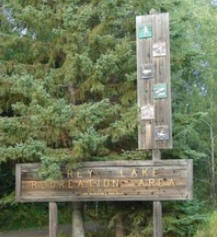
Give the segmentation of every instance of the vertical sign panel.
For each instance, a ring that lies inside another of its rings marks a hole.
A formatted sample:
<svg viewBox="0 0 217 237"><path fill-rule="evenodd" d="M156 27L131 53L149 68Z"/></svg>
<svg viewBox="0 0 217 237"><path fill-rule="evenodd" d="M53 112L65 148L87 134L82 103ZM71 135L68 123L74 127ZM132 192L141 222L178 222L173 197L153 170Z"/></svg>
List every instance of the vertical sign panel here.
<svg viewBox="0 0 217 237"><path fill-rule="evenodd" d="M143 111L148 105L153 105L154 116L149 119L144 119L144 116L139 115L139 126L138 130L139 138L139 149L168 149L172 148L172 133L171 110L170 62L170 53L169 30L169 16L167 12L162 14L156 14L144 16L137 16L136 22L137 36L137 93L139 111ZM148 33L148 29L144 30L144 26L148 26L152 33ZM146 66L151 64L153 73L150 72L151 66Z"/></svg>

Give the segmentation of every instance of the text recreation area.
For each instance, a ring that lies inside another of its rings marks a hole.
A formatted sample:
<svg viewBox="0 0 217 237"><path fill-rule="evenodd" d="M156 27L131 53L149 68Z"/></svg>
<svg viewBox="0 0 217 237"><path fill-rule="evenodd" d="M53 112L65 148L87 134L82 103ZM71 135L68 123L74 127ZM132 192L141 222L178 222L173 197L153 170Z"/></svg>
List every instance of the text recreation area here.
<svg viewBox="0 0 217 237"><path fill-rule="evenodd" d="M39 173L40 164L21 164L17 165L17 200L22 202L37 201L68 201L77 200L81 201L104 200L182 200L191 199L192 195L191 189L192 183L192 162L189 160L166 160L162 161L145 161L93 162L82 163L79 167L72 169L62 168L62 179L52 181L41 179Z"/></svg>

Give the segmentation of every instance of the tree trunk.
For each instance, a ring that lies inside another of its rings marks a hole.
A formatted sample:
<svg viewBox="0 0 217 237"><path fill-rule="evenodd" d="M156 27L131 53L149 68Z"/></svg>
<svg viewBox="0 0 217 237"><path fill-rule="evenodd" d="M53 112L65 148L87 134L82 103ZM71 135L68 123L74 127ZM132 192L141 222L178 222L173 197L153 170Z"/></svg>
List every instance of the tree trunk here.
<svg viewBox="0 0 217 237"><path fill-rule="evenodd" d="M115 236L118 237L122 237L126 236L124 234L124 228L122 214L118 214L117 218L116 219L115 232Z"/></svg>
<svg viewBox="0 0 217 237"><path fill-rule="evenodd" d="M74 202L73 205L73 209L72 226L72 237L83 237L85 236L84 229L84 225L82 215L83 203L79 202ZM71 82L68 86L68 90L70 94L71 104L75 104L75 91L74 87L72 83Z"/></svg>
<svg viewBox="0 0 217 237"><path fill-rule="evenodd" d="M73 84L72 83L68 85L68 90L70 94L70 96L71 104L75 104L76 103L75 98L75 90Z"/></svg>
<svg viewBox="0 0 217 237"><path fill-rule="evenodd" d="M73 205L73 209L72 226L72 237L83 237L85 236L84 229L84 225L82 215L83 203L79 202L74 202ZM75 91L72 83L68 87L69 93L70 91L71 99L71 104L75 104Z"/></svg>
<svg viewBox="0 0 217 237"><path fill-rule="evenodd" d="M215 172L215 147L213 131L213 127L214 126L210 125L210 132L211 148L211 181L210 196L212 201L215 206L216 204L216 189Z"/></svg>
<svg viewBox="0 0 217 237"><path fill-rule="evenodd" d="M73 212L72 229L72 237L84 237L85 235L84 231L84 227L82 215L82 207L83 207L82 203L76 202L74 203L73 204Z"/></svg>

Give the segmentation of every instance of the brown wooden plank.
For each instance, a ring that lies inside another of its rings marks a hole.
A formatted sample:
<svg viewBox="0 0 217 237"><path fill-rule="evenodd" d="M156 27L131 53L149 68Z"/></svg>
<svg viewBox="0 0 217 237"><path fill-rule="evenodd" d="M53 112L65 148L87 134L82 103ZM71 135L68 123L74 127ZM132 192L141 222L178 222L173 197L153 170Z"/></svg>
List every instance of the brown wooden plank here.
<svg viewBox="0 0 217 237"><path fill-rule="evenodd" d="M139 166L150 165L152 166L153 164L158 165L166 165L164 166L170 165L187 166L185 165L189 164L189 160L184 159L176 160L170 159L167 159L158 161L146 160L132 160L128 161L124 160L106 161L101 161L85 162L79 163L73 167L71 168L73 169L77 169L80 167L84 168L99 167L109 167L113 166L118 167L123 167L125 166L130 167ZM23 163L21 164L22 168L22 171L29 171L31 168L31 171L35 169L36 170L39 168L40 164L38 163Z"/></svg>
<svg viewBox="0 0 217 237"><path fill-rule="evenodd" d="M162 205L160 201L154 201L153 204L153 219L154 233L154 237L162 237L163 235L162 217ZM155 161L160 161L161 159L161 155L160 150L156 149L158 150L152 150L152 160ZM174 170L173 171L174 173Z"/></svg>
<svg viewBox="0 0 217 237"><path fill-rule="evenodd" d="M21 189L21 164L16 164L16 185L15 183L16 187L16 201L18 202L20 201Z"/></svg>
<svg viewBox="0 0 217 237"><path fill-rule="evenodd" d="M91 162L80 164L77 169L70 170L66 171L63 167L64 174L62 180L50 181L42 180L38 177L36 175L40 167L38 164L22 164L18 166L17 172L17 176L22 178L20 186L17 186L17 192L20 197L16 199L22 202L43 201L77 201L118 200L116 201L125 200L183 200L190 199L192 195L192 162L188 160L150 160L148 161L126 161L104 162ZM79 176L74 176L70 172L79 173ZM72 176L67 177L66 172L69 172Z"/></svg>
<svg viewBox="0 0 217 237"><path fill-rule="evenodd" d="M157 201L153 202L153 217L154 233L154 237L161 237L163 236L162 225L162 206L160 201Z"/></svg>
<svg viewBox="0 0 217 237"><path fill-rule="evenodd" d="M193 160L189 160L188 167L189 178L188 187L188 195L191 200L193 199L193 190L192 192L193 188Z"/></svg>
<svg viewBox="0 0 217 237"><path fill-rule="evenodd" d="M49 237L57 237L58 229L58 211L56 202L49 202Z"/></svg>
<svg viewBox="0 0 217 237"><path fill-rule="evenodd" d="M138 137L139 149L167 149L172 148L172 133L171 110L171 101L170 68L170 52L169 29L169 16L166 12L162 14L158 14L143 16L137 16L136 20L137 38L137 93L138 107L140 112L142 107L149 104L154 106L155 114L155 120L141 120L141 115L139 111L138 115L139 119L138 133ZM153 91L155 86L160 83L166 83L167 87L168 97L163 99L154 99ZM141 25L151 25L153 33L152 34L152 38L144 39L139 39L138 34L138 30ZM143 64L152 64L154 68L154 77L150 79L141 79L141 69ZM155 129L159 126L164 126L168 127L169 133L169 140L156 140L155 135ZM166 47L166 56L153 56L153 46L158 43L165 43Z"/></svg>

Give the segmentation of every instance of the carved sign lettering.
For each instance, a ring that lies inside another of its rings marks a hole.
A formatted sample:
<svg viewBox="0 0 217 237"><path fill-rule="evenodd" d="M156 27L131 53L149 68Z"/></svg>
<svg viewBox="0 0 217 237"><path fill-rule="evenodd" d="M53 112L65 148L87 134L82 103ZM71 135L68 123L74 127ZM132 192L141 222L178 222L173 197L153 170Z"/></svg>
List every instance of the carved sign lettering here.
<svg viewBox="0 0 217 237"><path fill-rule="evenodd" d="M18 164L16 168L16 195L17 201L23 202L48 201L93 201L108 200L112 201L123 200L180 200L191 199L192 195L191 185L192 183L192 164L191 160L167 160L163 161L127 161L89 162L83 163L76 168L72 169L62 168L62 179L50 181L40 179L38 174L40 168L39 164Z"/></svg>

